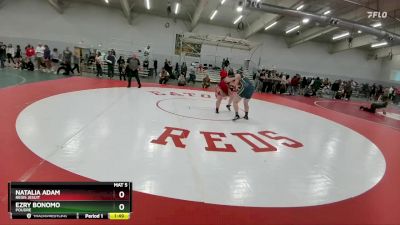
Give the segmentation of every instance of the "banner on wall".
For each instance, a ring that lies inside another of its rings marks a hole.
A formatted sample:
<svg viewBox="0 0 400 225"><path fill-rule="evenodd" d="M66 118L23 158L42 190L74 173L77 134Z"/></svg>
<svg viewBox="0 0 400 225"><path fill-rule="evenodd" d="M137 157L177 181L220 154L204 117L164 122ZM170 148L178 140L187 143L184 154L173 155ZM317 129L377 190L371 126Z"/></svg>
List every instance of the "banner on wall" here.
<svg viewBox="0 0 400 225"><path fill-rule="evenodd" d="M185 42L183 40L183 35L181 34L176 34L175 49L175 54L178 55L182 55L187 56L200 58L201 52L202 44Z"/></svg>

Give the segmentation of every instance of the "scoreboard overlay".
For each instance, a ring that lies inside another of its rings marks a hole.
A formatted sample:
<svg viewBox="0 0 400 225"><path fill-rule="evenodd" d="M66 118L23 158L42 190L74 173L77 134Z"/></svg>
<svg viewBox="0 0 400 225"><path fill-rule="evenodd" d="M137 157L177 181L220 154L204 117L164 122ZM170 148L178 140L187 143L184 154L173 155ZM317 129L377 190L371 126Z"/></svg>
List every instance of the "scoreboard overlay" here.
<svg viewBox="0 0 400 225"><path fill-rule="evenodd" d="M8 185L8 192L9 198L8 211L12 219L98 219L125 220L129 219L132 212L132 182L51 182L10 182Z"/></svg>

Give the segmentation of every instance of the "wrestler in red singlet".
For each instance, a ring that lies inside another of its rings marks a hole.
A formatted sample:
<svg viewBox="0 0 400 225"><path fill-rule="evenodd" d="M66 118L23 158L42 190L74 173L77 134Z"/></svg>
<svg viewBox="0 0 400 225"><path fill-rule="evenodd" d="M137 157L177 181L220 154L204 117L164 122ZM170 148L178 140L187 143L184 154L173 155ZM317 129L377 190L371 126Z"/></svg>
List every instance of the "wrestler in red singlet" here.
<svg viewBox="0 0 400 225"><path fill-rule="evenodd" d="M229 100L227 105L226 106L229 111L231 110L230 107L233 100L233 96L232 94L230 95L229 87L227 83L225 82L225 78L229 77L228 76L228 74L226 70L224 69L222 69L220 73L220 77L221 79L218 85L217 84L216 95L217 100L216 103L216 113L219 113L219 109L222 99L223 99L227 96L229 96Z"/></svg>
<svg viewBox="0 0 400 225"><path fill-rule="evenodd" d="M224 80L228 75L227 71L224 69L223 68L220 72L220 77L221 79L219 84L218 85L219 88L224 92L225 96L228 96L229 94L228 89L229 91L229 88L227 84Z"/></svg>

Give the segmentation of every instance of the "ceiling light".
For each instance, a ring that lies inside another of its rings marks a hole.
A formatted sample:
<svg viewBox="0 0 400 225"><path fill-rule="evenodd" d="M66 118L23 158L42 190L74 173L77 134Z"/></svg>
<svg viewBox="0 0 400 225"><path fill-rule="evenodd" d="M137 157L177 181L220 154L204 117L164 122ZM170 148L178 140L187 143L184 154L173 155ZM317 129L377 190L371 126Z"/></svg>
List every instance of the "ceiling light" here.
<svg viewBox="0 0 400 225"><path fill-rule="evenodd" d="M180 4L181 3L177 2L175 8L175 14L178 14L179 10Z"/></svg>
<svg viewBox="0 0 400 225"><path fill-rule="evenodd" d="M292 32L300 28L300 25L298 25L290 29L285 32L287 34Z"/></svg>
<svg viewBox="0 0 400 225"><path fill-rule="evenodd" d="M360 34L363 32L360 30L358 30L357 33Z"/></svg>
<svg viewBox="0 0 400 225"><path fill-rule="evenodd" d="M232 23L234 24L238 23L241 19L243 16L241 15Z"/></svg>
<svg viewBox="0 0 400 225"><path fill-rule="evenodd" d="M388 44L385 40L384 42L380 42L372 44L371 45L372 48L374 48L387 45Z"/></svg>
<svg viewBox="0 0 400 225"><path fill-rule="evenodd" d="M336 40L350 35L350 33L348 32L346 32L341 34L335 35L331 38L333 39L331 40Z"/></svg>
<svg viewBox="0 0 400 225"><path fill-rule="evenodd" d="M375 28L383 26L382 25L382 23L380 22L375 23L370 25Z"/></svg>
<svg viewBox="0 0 400 225"><path fill-rule="evenodd" d="M304 18L302 21L303 24L307 24L310 20L309 18Z"/></svg>
<svg viewBox="0 0 400 225"><path fill-rule="evenodd" d="M105 3L109 4L109 0L105 0Z"/></svg>
<svg viewBox="0 0 400 225"><path fill-rule="evenodd" d="M150 6L150 0L146 0L146 7L149 11L151 7Z"/></svg>
<svg viewBox="0 0 400 225"><path fill-rule="evenodd" d="M297 12L298 11L304 8L304 4L301 5L296 8Z"/></svg>
<svg viewBox="0 0 400 225"><path fill-rule="evenodd" d="M262 0L258 0L256 2L258 3Z"/></svg>
<svg viewBox="0 0 400 225"><path fill-rule="evenodd" d="M277 24L277 21L274 22L266 27L265 30L267 30Z"/></svg>
<svg viewBox="0 0 400 225"><path fill-rule="evenodd" d="M215 10L212 15L211 14L210 20L213 20L215 16L218 12L218 10Z"/></svg>
<svg viewBox="0 0 400 225"><path fill-rule="evenodd" d="M226 0L221 0L221 5L223 5L224 4Z"/></svg>
<svg viewBox="0 0 400 225"><path fill-rule="evenodd" d="M242 6L238 6L236 10L238 11L236 12L242 12L243 11L243 7Z"/></svg>
<svg viewBox="0 0 400 225"><path fill-rule="evenodd" d="M328 10L324 12L323 15L327 15L331 13L331 12L332 11Z"/></svg>

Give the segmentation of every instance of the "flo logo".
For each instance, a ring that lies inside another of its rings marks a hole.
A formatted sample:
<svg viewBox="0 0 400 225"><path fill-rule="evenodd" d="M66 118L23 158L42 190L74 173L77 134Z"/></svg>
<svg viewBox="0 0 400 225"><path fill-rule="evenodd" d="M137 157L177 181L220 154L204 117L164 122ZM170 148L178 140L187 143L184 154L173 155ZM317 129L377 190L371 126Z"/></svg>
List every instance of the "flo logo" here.
<svg viewBox="0 0 400 225"><path fill-rule="evenodd" d="M369 18L373 18L371 19L378 18L383 19L387 18L387 14L388 15L386 11L380 12L382 11L367 11L368 17Z"/></svg>

